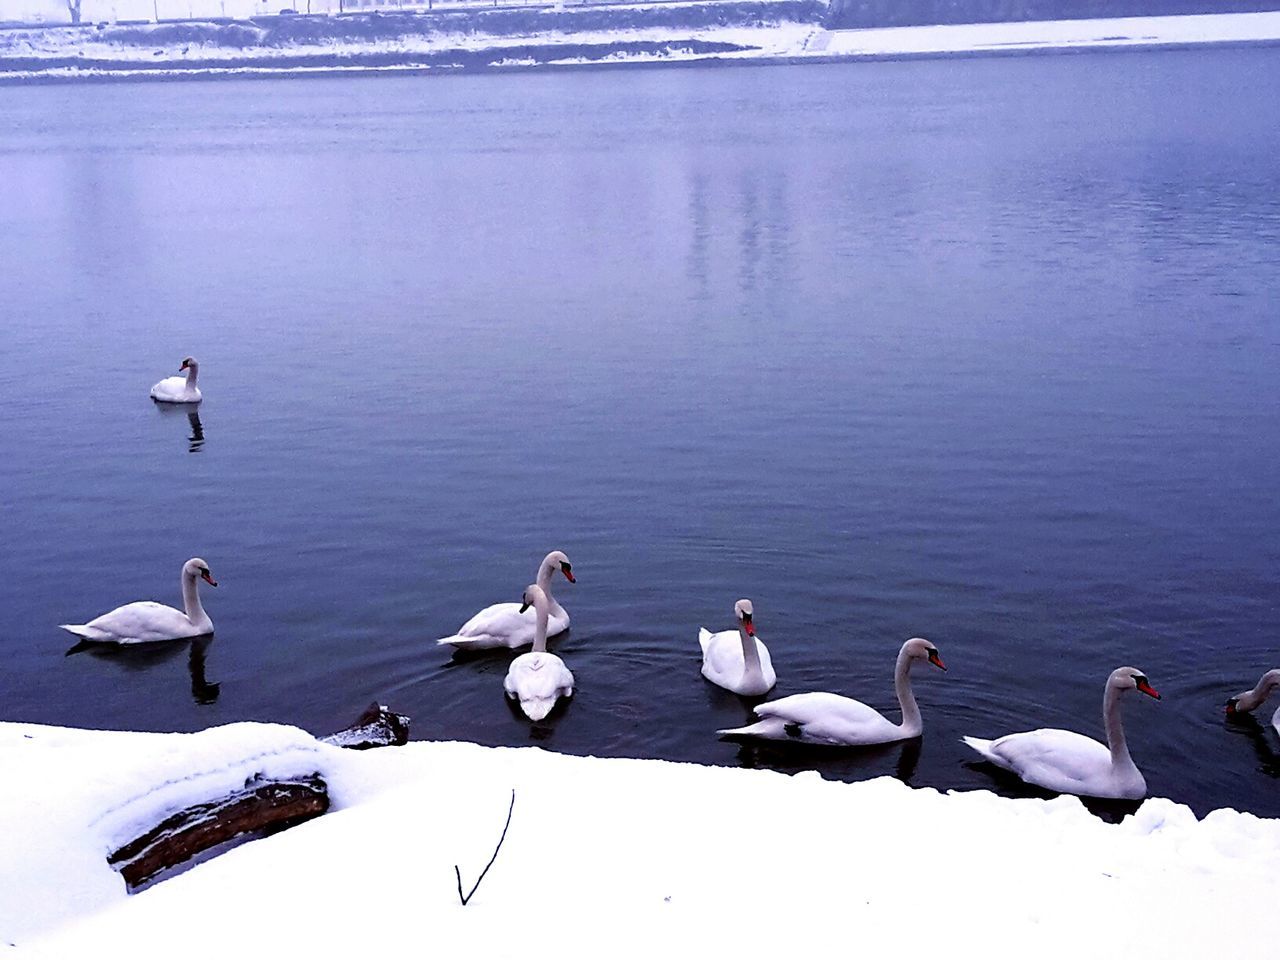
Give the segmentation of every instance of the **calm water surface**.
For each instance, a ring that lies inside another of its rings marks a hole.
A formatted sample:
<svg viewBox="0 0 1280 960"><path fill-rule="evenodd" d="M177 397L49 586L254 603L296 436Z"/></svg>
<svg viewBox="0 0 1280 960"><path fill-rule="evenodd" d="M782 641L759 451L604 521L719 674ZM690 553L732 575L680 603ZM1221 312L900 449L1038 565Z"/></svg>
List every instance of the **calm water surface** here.
<svg viewBox="0 0 1280 960"><path fill-rule="evenodd" d="M1154 795L1280 816L1280 738L1259 722L1225 723L1222 701L1280 662L1280 508L1275 493L1279 445L1280 57L1257 50L763 68L0 88L0 517L0 717L94 727L184 731L246 718L336 730L375 697L414 717L414 735L608 755L801 768L851 780L896 773L916 785L1025 791L972 764L957 738L1059 724L1099 736L1102 681L1120 663L1144 667L1165 700L1126 699L1129 742ZM700 679L696 628L727 629L738 597L749 596L781 677L777 695L828 688L894 711L891 664L905 637L933 639L952 669L916 675L927 730L920 744L809 756L720 743L713 731L745 721L747 705ZM571 555L580 583L559 588L575 627L557 648L579 678L573 703L533 729L502 698L506 653L458 662L432 644L488 602L517 599L543 554L558 546ZM194 656L186 643L136 656L63 655L72 640L56 628L137 598L178 603L178 567L193 554L207 558L222 586L205 592L217 638ZM203 362L201 423L151 405L146 390L190 352Z"/></svg>

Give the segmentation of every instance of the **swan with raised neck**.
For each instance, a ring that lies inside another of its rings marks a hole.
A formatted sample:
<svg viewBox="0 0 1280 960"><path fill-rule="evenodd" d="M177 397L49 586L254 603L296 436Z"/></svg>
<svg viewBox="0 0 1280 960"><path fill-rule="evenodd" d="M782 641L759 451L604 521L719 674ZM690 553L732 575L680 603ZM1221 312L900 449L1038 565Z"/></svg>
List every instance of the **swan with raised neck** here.
<svg viewBox="0 0 1280 960"><path fill-rule="evenodd" d="M139 601L121 606L85 624L62 624L62 628L86 641L97 643L132 644L189 638L213 633L213 625L200 600L197 579L202 579L211 586L217 586L206 561L197 557L186 561L181 570L181 587L184 609L180 610L152 601Z"/></svg>
<svg viewBox="0 0 1280 960"><path fill-rule="evenodd" d="M450 645L459 650L500 649L516 649L533 643L535 632L535 615L519 604L507 602L490 605L473 616L454 634L437 640L437 645ZM556 574L560 574L571 583L576 583L576 577L569 559L562 551L554 550L547 554L539 565L534 582L546 596L549 608L547 634L554 637L568 629L570 622L568 613L555 599L552 593L552 582Z"/></svg>
<svg viewBox="0 0 1280 960"><path fill-rule="evenodd" d="M518 700L521 710L530 720L540 721L548 715L561 697L569 697L573 694L574 677L559 657L546 651L547 629L550 611L550 600L536 583L525 588L522 598L521 612L532 606L535 613L535 633L532 650L515 658L511 663L503 686L509 698Z"/></svg>
<svg viewBox="0 0 1280 960"><path fill-rule="evenodd" d="M866 704L845 696L824 692L798 694L758 705L754 711L759 720L744 727L720 730L720 735L836 746L860 746L895 742L920 736L923 728L922 717L911 686L910 671L915 662L926 662L942 670L946 670L936 646L926 639L917 637L904 642L897 655L894 674L895 688L902 714L902 722L894 723Z"/></svg>
<svg viewBox="0 0 1280 960"><path fill-rule="evenodd" d="M756 634L752 601L744 598L737 601L734 606L736 629L712 634L704 628L699 629L699 642L703 653L702 675L712 683L744 696L762 696L776 685L776 676L768 649Z"/></svg>

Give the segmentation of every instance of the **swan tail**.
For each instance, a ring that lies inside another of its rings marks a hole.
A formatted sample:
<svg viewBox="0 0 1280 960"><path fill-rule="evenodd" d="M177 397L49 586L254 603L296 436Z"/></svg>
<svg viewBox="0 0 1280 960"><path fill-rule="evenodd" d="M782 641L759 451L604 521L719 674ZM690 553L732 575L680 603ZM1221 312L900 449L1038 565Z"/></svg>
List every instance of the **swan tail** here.
<svg viewBox="0 0 1280 960"><path fill-rule="evenodd" d="M769 717L739 728L723 729L716 731L720 737L734 737L755 738L777 740L794 739L786 730L787 722L780 718L774 717Z"/></svg>
<svg viewBox="0 0 1280 960"><path fill-rule="evenodd" d="M457 634L441 638L435 641L438 646L450 645L459 646L464 646L468 644L469 639Z"/></svg>
<svg viewBox="0 0 1280 960"><path fill-rule="evenodd" d="M65 624L60 624L60 628L74 635L90 641L95 640L99 638L99 631L87 625Z"/></svg>
<svg viewBox="0 0 1280 960"><path fill-rule="evenodd" d="M707 650L708 644L713 635L705 627L699 627L699 633L698 640L703 653L705 657Z"/></svg>
<svg viewBox="0 0 1280 960"><path fill-rule="evenodd" d="M993 741L969 736L962 736L961 741L986 759L1001 766L1005 765L1004 761L999 758L992 752L991 747Z"/></svg>

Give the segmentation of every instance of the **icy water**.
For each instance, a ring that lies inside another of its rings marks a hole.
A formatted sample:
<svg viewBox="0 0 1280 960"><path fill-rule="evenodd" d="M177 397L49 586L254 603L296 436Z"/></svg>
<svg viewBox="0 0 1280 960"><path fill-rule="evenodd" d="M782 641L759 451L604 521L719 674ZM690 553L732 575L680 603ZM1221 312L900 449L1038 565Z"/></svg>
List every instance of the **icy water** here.
<svg viewBox="0 0 1280 960"><path fill-rule="evenodd" d="M376 698L413 717L414 736L792 770L856 780L890 773L917 785L1027 793L970 761L958 738L1055 724L1099 736L1102 681L1119 664L1143 667L1165 699L1125 698L1129 743L1154 795L1280 816L1280 741L1264 721L1226 722L1222 702L1280 661L1280 422L1280 130L1274 49L820 66L0 88L0 518L0 717L113 729L190 730L247 718L337 730ZM826 688L896 713L890 672L901 641L920 634L936 642L951 670L916 672L926 731L917 745L821 753L741 749L713 732L745 721L748 706L699 677L697 627L731 628L733 601L747 596L780 674L776 695ZM533 728L503 701L507 653L460 661L433 644L486 603L515 599L551 548L571 556L579 583L558 585L574 627L556 646L579 680L573 703ZM191 555L206 557L221 585L203 592L217 631L208 648L177 644L135 656L63 655L73 639L56 629L136 598L178 603L178 567ZM202 361L200 421L153 406L146 392L188 353Z"/></svg>

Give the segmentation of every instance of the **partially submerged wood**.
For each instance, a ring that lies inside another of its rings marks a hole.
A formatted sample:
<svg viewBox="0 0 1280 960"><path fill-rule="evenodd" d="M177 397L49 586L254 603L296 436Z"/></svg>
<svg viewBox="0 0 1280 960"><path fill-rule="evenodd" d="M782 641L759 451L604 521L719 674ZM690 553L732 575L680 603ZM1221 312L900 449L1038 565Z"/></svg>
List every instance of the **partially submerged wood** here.
<svg viewBox="0 0 1280 960"><path fill-rule="evenodd" d="M217 847L242 838L275 833L323 814L329 807L328 787L318 771L310 775L280 780L266 779L260 775L246 782L244 788L226 796L214 797L173 814L146 832L108 855L108 863L121 873L131 891L171 869ZM407 743L409 718L374 702L349 728L320 739L335 746L360 750Z"/></svg>
<svg viewBox="0 0 1280 960"><path fill-rule="evenodd" d="M361 750L384 746L399 746L408 743L409 717L392 712L385 706L375 702L347 729L322 738L323 742L350 749Z"/></svg>

